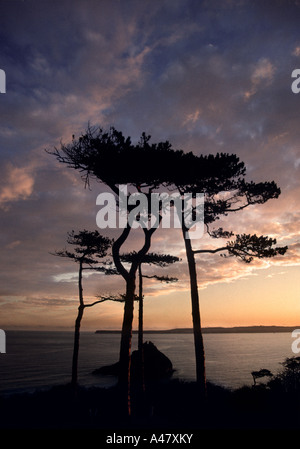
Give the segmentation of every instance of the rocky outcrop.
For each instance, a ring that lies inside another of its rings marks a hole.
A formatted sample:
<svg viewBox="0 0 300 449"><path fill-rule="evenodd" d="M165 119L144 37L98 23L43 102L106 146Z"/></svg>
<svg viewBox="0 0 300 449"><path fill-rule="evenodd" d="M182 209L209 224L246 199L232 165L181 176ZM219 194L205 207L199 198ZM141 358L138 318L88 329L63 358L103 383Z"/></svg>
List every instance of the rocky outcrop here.
<svg viewBox="0 0 300 449"><path fill-rule="evenodd" d="M157 348L152 342L145 342L143 345L144 373L145 380L159 380L159 379L171 377L174 371L172 363L168 357L160 351ZM119 361L117 363L99 368L93 371L93 374L108 375L118 375L119 369ZM137 376L139 371L140 361L140 352L137 350L133 352L131 358L131 374L133 378Z"/></svg>

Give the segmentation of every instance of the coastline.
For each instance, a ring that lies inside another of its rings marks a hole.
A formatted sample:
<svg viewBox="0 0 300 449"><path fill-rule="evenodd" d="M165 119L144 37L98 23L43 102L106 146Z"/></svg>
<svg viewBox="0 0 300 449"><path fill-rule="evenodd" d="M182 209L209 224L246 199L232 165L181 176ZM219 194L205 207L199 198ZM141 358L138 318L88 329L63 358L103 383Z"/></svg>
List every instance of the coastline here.
<svg viewBox="0 0 300 449"><path fill-rule="evenodd" d="M83 371L80 375L78 387L74 398L74 390L69 382L70 373L64 378L57 379L57 383L33 384L29 391L0 392L0 429L96 429L106 437L112 428L112 432L130 431L133 435L143 429L154 433L158 428L169 434L171 428L175 433L186 432L191 428L197 438L205 430L268 429L283 429L299 430L300 417L299 408L300 387L298 373L282 370L277 373L269 365L252 364L245 366L250 377L251 371L264 367L271 370L273 377L261 381L258 377L254 385L254 377L249 384L244 383L237 387L223 385L210 378L207 379L207 397L205 401L199 400L197 393L197 382L182 377L166 379L156 382L146 382L145 415L136 408L129 420L122 410L122 394L117 383L107 386L97 385L97 379L88 385L83 382ZM276 333L272 334L256 333L257 336L248 334L247 340L263 340L264 336L272 340L284 339L290 341L288 333L284 334ZM89 336L87 343L93 342L97 344L103 340L110 342L119 338L118 333L105 336ZM51 359L60 367L58 372L65 367L59 364L58 356L62 348L58 340L56 347L51 347ZM228 358L234 340L241 340L241 336L232 334L224 335L215 340L230 340L231 345L225 357ZM162 340L172 340L178 330L170 329ZM215 372L217 358L212 358L209 364ZM233 366L229 377L234 378L236 370ZM286 358L275 355L278 363ZM250 353L246 350L247 357L242 358L251 360ZM81 358L81 364L85 367L85 359ZM220 366L225 370L224 359ZM22 370L28 373L25 363ZM133 404L138 407L139 402L135 400ZM132 393L137 394L138 390L134 388ZM53 343L53 335L48 342ZM218 351L222 357L226 353ZM186 340L183 336L177 340ZM83 345L82 356L85 354ZM183 332L191 331L182 329Z"/></svg>
<svg viewBox="0 0 300 449"><path fill-rule="evenodd" d="M265 326L248 326L222 327L204 327L202 330L203 333L266 333L272 333L291 332L296 329L300 329L300 325L298 326ZM148 330L144 330L143 333L146 334L193 334L193 328L174 328L176 329ZM98 334L117 334L121 333L121 330L96 330L95 333ZM134 335L138 333L138 330L133 330Z"/></svg>

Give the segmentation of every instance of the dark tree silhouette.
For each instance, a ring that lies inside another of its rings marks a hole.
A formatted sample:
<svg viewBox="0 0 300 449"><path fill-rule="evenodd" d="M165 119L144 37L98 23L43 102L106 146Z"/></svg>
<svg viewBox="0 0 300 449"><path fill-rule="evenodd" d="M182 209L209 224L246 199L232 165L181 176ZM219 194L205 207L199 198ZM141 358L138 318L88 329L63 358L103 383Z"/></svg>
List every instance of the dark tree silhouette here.
<svg viewBox="0 0 300 449"><path fill-rule="evenodd" d="M145 194L150 197L152 190L164 184L170 184L169 172L171 166L173 171L180 171L183 167L183 158L187 163L187 169L191 162L182 151L172 150L169 142L163 142L156 144L149 144L150 137L143 133L140 142L136 145L132 144L130 138L125 138L122 133L112 128L107 133L99 128L88 127L87 132L76 140L74 137L70 145L61 144L61 148L46 152L55 156L59 162L65 163L70 167L80 171L86 186L90 186L91 178L104 183L117 195L119 194L118 184L126 184ZM137 252L137 256L129 269L125 268L120 258L120 249L130 235L131 227L128 220L121 234L114 242L112 248L112 253L115 266L126 282L126 294L120 348L120 364L119 385L127 390L127 413L131 415L130 382L130 366L133 316L136 285L136 276L140 262L150 249L152 235L157 228L161 218L160 214L155 226L146 226L142 228L144 235L144 243L141 249ZM127 202L128 213L134 206L129 207Z"/></svg>
<svg viewBox="0 0 300 449"><path fill-rule="evenodd" d="M234 234L230 231L225 231L221 228L211 230L211 225L222 216L226 216L231 212L238 212L251 205L262 204L273 198L278 198L280 191L274 181L257 183L244 181L246 170L244 164L234 155L219 154L202 159L202 167L206 175L196 176L190 180L190 185L186 184L186 180L177 179L176 185L181 195L188 191L193 193L200 192L205 194L204 207L204 224L209 235L214 238L229 238ZM190 228L182 216L182 233L185 245L190 277L191 298L196 362L196 375L201 394L206 395L206 384L205 353L201 325L195 254L204 253L213 253L226 250L230 256L236 256L248 264L255 257L272 257L286 252L287 247L273 248L277 241L263 236L259 237L245 234L237 236L235 241L229 241L225 247L211 250L201 249L194 250L189 236Z"/></svg>
<svg viewBox="0 0 300 449"><path fill-rule="evenodd" d="M143 278L154 279L160 282L170 283L177 282L178 278L170 276L162 276L155 274L142 274L142 265L144 264L157 266L161 268L167 267L172 264L181 260L180 258L168 254L152 253L147 253L139 264L138 271L138 283L139 287L138 291L138 295L135 295L135 300L138 301L139 306L138 319L138 352L140 359L140 376L138 376L143 392L145 388L144 381L144 361L143 338L144 329L143 322L144 309L143 304L144 297L143 290ZM122 262L131 264L137 256L136 252L131 252L120 255ZM127 295L121 294L118 295L100 296L100 298L123 302L125 301ZM116 269L112 268L113 269L108 269L106 274L113 275L118 275L119 273Z"/></svg>
<svg viewBox="0 0 300 449"><path fill-rule="evenodd" d="M143 290L143 278L151 279L155 279L161 282L169 283L178 281L177 277L164 276L160 276L156 274L151 275L143 274L142 267L144 264L157 266L163 268L168 266L180 260L178 257L167 254L153 253L147 253L139 264L138 270L139 290L138 299L139 297L139 306L138 329L138 349L142 354L143 342L143 301L144 297ZM120 255L122 261L132 263L136 256L135 251L130 253Z"/></svg>
<svg viewBox="0 0 300 449"><path fill-rule="evenodd" d="M65 257L70 259L79 264L78 279L79 301L78 311L75 323L74 343L72 365L72 386L76 391L78 380L78 362L80 335L80 328L85 308L93 306L107 300L105 299L101 299L89 304L84 304L83 287L83 270L95 270L105 272L105 267L99 267L98 265L101 259L107 255L108 248L112 245L112 240L106 237L104 237L97 231L90 231L84 230L77 233L74 230L68 233L67 243L75 246L73 253L67 249L58 251L52 254L61 257Z"/></svg>
<svg viewBox="0 0 300 449"><path fill-rule="evenodd" d="M221 192L236 189L238 184L242 180L246 170L244 165L236 155L223 154L194 156L192 153L186 153L176 168L172 170L168 185L172 188L175 187L182 197L186 193L192 194L205 193L204 212L204 220L207 225L215 220L218 212L223 211L223 202L215 198ZM199 298L195 257L189 235L190 228L189 225L190 219L195 219L193 208L189 216L184 214L184 206L181 209L181 219L182 233L184 241L189 272L194 340L196 363L196 377L201 393L206 394L205 356L201 324Z"/></svg>
<svg viewBox="0 0 300 449"><path fill-rule="evenodd" d="M281 363L284 367L284 371L279 374L279 378L285 390L294 394L300 391L300 356L295 356L293 357L287 358Z"/></svg>
<svg viewBox="0 0 300 449"><path fill-rule="evenodd" d="M293 356L295 357L286 358L284 362L281 363L284 367L286 371L289 371L293 373L293 374L296 373L300 374L300 357L298 356L299 357Z"/></svg>
<svg viewBox="0 0 300 449"><path fill-rule="evenodd" d="M147 253L140 262L138 268L139 290L138 299L139 303L138 326L138 345L139 367L139 379L142 391L146 390L145 389L144 374L144 359L143 338L144 328L143 321L144 311L143 301L144 303L143 284L143 278L151 279L155 279L161 282L171 283L172 282L176 282L178 279L174 277L164 276L160 276L156 274L151 275L143 274L142 269L142 265L146 264L150 265L154 265L162 268L166 267L180 260L178 257L167 254L151 253ZM122 261L132 263L136 256L135 251L130 253L124 254L121 257Z"/></svg>
<svg viewBox="0 0 300 449"><path fill-rule="evenodd" d="M244 165L236 155L221 154L200 156L173 149L168 141L149 145L150 137L143 133L140 142L136 145L132 144L130 138L126 138L112 127L108 133L101 129L89 127L84 135L72 141L69 145L61 144L61 148L48 153L55 155L59 162L65 163L70 167L80 171L86 186L90 186L90 180L94 178L110 187L115 194L119 195L118 184L124 184L133 187L135 191L144 193L149 198L153 190L165 186L171 189L177 188L180 194L201 192L205 194L205 224L207 228L222 215L241 210L252 204L263 204L268 200L279 196L280 190L274 182L257 183L244 181L246 170ZM143 227L144 243L128 270L124 266L120 258L120 249L130 235L131 228L129 221L121 234L115 241L112 248L113 257L116 268L126 282L126 295L120 349L120 368L119 384L127 387L128 411L130 415L130 365L133 311L136 286L136 278L140 263L150 249L152 236L157 226ZM182 215L182 228L190 276L192 311L196 360L197 381L204 394L206 385L205 372L205 357L201 326L195 256L189 236L190 228ZM231 192L223 199L219 197L221 192ZM218 231L209 231L213 234L217 235ZM157 219L159 225L161 213ZM128 205L128 213L132 210Z"/></svg>
<svg viewBox="0 0 300 449"><path fill-rule="evenodd" d="M267 369L261 369L258 371L252 371L251 374L253 378L254 386L256 385L256 381L258 378L269 377L273 377L273 374Z"/></svg>

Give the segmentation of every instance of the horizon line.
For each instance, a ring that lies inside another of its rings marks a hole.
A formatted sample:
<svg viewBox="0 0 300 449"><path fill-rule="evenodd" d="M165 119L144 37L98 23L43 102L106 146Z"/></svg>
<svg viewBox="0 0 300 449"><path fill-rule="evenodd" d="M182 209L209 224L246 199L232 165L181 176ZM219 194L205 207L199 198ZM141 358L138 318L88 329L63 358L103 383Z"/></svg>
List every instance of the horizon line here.
<svg viewBox="0 0 300 449"><path fill-rule="evenodd" d="M202 327L202 331L206 330L215 329L225 329L223 330L240 329L274 328L279 329L300 329L300 325L277 325L279 324L267 325L262 324L260 325L245 325L223 326L218 325L214 326L206 326ZM10 327L6 328L2 326L1 328L4 332L15 331L42 331L49 332L70 331L70 332L74 331L74 326L64 327L54 327L50 328L42 327L22 327L24 328ZM143 330L143 332L152 332L185 331L193 331L193 327L176 327L172 328L148 328ZM105 329L82 329L81 333L82 332L121 332L121 329L111 328ZM138 328L132 330L133 334L134 333L138 332Z"/></svg>

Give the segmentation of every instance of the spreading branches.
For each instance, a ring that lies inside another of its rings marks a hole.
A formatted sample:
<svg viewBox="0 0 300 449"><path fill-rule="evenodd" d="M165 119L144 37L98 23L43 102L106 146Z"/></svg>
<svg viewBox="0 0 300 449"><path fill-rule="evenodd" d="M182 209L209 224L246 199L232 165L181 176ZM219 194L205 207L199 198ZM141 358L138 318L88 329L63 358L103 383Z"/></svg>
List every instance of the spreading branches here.
<svg viewBox="0 0 300 449"><path fill-rule="evenodd" d="M185 154L181 151L172 150L169 142L150 143L150 137L143 133L139 142L135 146L131 141L130 137L125 137L122 133L111 126L107 132L99 127L88 126L87 130L77 140L74 135L70 144L65 144L61 142L60 147L53 150L46 150L47 153L55 156L58 161L65 164L69 167L79 171L86 187L90 185L90 181L93 179L106 184L117 194L117 184L130 184L136 186L140 189L145 187L150 188L156 188L160 186L162 182L170 183L168 176L171 156L176 160ZM143 167L143 170L137 170L136 167Z"/></svg>
<svg viewBox="0 0 300 449"><path fill-rule="evenodd" d="M259 258L269 258L274 257L278 255L284 255L287 250L287 246L281 247L273 247L277 243L276 239L270 238L266 236L261 236L246 234L237 235L235 241L227 243L228 252L230 256L236 256L243 260L244 262L249 263L253 260L254 257Z"/></svg>
<svg viewBox="0 0 300 449"><path fill-rule="evenodd" d="M262 204L270 199L274 199L278 198L281 192L280 188L276 184L274 181L269 182L265 182L255 183L253 181L247 182L244 180L240 180L238 188L239 195L245 195L248 204Z"/></svg>
<svg viewBox="0 0 300 449"><path fill-rule="evenodd" d="M124 303L126 299L126 294L120 294L116 295L97 295L98 299L99 297L99 302L111 301L115 302ZM136 294L134 297L135 302L139 300L139 298Z"/></svg>
<svg viewBox="0 0 300 449"><path fill-rule="evenodd" d="M194 254L205 253L210 253L212 254L222 252L221 257L237 257L246 263L252 262L253 258L269 258L285 254L287 250L287 246L281 247L273 247L277 243L276 239L270 238L266 236L261 236L246 234L236 235L235 240L228 241L226 245L215 249L210 249L194 250Z"/></svg>
<svg viewBox="0 0 300 449"><path fill-rule="evenodd" d="M222 228L222 227L212 230L211 231L208 225L206 225L207 231L210 237L215 238L227 238L227 239L233 236L235 234L231 231L227 231Z"/></svg>
<svg viewBox="0 0 300 449"><path fill-rule="evenodd" d="M67 249L55 251L54 253L50 253L61 257L65 257L73 260L84 265L88 265L89 268L93 268L94 265L99 263L99 259L100 259L106 256L108 248L112 245L113 241L110 239L101 235L97 230L93 231L84 230L77 233L73 230L70 232L68 232L67 241L68 244L75 246L73 253Z"/></svg>
<svg viewBox="0 0 300 449"><path fill-rule="evenodd" d="M178 257L167 254L149 253L148 253L144 255L140 261L140 263L152 265L152 264L161 267L165 267L169 265L179 261L180 260ZM139 256L137 252L134 251L129 253L123 254L120 256L121 260L128 263L132 263L134 261L139 260Z"/></svg>
<svg viewBox="0 0 300 449"><path fill-rule="evenodd" d="M143 277L149 279L155 279L161 282L170 283L177 282L179 278L167 276L149 275L144 275L143 273Z"/></svg>
<svg viewBox="0 0 300 449"><path fill-rule="evenodd" d="M204 220L207 227L222 216L228 216L229 213L241 211L249 206L259 204L263 204L269 200L278 198L281 192L279 188L274 181L255 183L253 181L247 182L243 179L237 182L233 182L231 191L223 191L222 193L214 194L213 190L205 195L204 212Z"/></svg>

